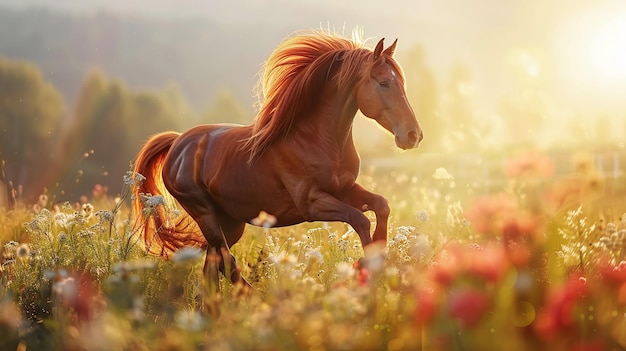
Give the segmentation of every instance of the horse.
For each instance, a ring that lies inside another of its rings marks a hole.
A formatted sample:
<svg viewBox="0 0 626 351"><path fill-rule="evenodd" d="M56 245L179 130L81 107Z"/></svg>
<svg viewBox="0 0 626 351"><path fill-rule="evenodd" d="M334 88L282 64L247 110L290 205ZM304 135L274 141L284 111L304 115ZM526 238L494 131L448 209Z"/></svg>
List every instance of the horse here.
<svg viewBox="0 0 626 351"><path fill-rule="evenodd" d="M393 56L398 40L385 49L382 38L372 51L358 38L349 39L330 32L314 31L288 37L275 48L260 72L259 91L260 107L252 125L217 124L199 125L183 133L165 132L152 136L141 148L135 160L134 171L146 178L134 191L133 210L141 226L137 229L148 252L165 257L183 247L196 247L206 250L204 269L205 278L218 280L218 272L208 266L219 260L219 271L233 283L249 284L241 275L230 249L242 236L246 223L259 224L255 219L261 212L273 218L272 225L279 227L314 221L343 222L349 224L357 234L364 249L375 241L386 242L390 206L383 196L370 192L356 182L360 167L360 159L353 141L353 121L358 110L395 136L395 144L402 149L416 148L423 139L423 132L405 93L405 75ZM161 195L166 204L179 206L179 217L171 218L160 205L156 214L148 215L141 200L141 194ZM374 211L376 223L372 236L370 220L364 215L365 211Z"/></svg>

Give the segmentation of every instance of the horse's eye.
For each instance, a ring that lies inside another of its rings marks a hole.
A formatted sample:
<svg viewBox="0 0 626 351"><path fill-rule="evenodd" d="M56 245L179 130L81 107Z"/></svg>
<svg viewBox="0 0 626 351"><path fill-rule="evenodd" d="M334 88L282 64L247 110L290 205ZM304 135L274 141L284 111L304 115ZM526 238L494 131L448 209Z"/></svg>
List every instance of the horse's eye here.
<svg viewBox="0 0 626 351"><path fill-rule="evenodd" d="M383 87L388 88L389 86L389 82L385 80L386 81L380 81L379 84L382 88Z"/></svg>

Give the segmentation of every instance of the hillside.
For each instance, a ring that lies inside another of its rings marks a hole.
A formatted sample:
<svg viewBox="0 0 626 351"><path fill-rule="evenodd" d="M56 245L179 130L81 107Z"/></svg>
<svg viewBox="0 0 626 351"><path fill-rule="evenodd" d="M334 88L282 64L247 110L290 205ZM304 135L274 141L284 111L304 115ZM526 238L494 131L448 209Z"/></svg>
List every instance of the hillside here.
<svg viewBox="0 0 626 351"><path fill-rule="evenodd" d="M225 88L233 91L242 102L251 102L256 72L276 40L271 35L251 38L247 35L250 30L240 26L225 28L209 19L174 19L152 18L113 14L102 12L84 15L56 12L41 9L15 10L0 7L0 55L13 59L30 61L41 68L46 78L58 88L70 103L74 101L82 83L90 69L98 66L109 75L124 80L129 86L138 88L161 87L171 84L179 85L192 105L203 109L218 88ZM232 42L232 37L242 39Z"/></svg>

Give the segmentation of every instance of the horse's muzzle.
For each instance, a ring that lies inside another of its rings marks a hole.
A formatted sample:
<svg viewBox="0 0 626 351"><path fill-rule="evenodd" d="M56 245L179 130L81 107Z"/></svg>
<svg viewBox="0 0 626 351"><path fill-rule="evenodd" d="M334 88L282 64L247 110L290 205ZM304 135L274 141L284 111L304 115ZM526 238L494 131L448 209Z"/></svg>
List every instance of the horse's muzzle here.
<svg viewBox="0 0 626 351"><path fill-rule="evenodd" d="M395 142L398 147L404 150L409 149L416 148L423 139L423 131L415 129L411 129L404 133L395 135Z"/></svg>

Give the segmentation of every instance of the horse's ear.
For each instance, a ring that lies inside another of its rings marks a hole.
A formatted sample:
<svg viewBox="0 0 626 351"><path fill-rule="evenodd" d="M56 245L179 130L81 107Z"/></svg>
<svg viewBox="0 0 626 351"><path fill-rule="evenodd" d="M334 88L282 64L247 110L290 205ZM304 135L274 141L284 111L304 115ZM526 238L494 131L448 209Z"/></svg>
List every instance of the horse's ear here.
<svg viewBox="0 0 626 351"><path fill-rule="evenodd" d="M383 53L389 56L389 57L393 57L393 56L395 52L396 47L398 39L396 38L392 44L392 45L385 49Z"/></svg>
<svg viewBox="0 0 626 351"><path fill-rule="evenodd" d="M383 37L378 43L375 48L374 50L373 59L375 62L379 58L383 50L384 44L383 45L384 39Z"/></svg>

